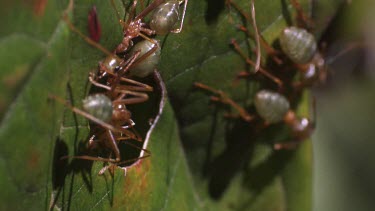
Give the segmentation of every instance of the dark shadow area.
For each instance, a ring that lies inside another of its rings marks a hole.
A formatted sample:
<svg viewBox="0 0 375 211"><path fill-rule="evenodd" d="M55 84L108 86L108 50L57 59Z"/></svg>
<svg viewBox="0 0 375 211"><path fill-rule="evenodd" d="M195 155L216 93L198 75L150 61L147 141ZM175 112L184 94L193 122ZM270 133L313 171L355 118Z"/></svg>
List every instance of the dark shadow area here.
<svg viewBox="0 0 375 211"><path fill-rule="evenodd" d="M65 156L90 156L94 158L98 157L107 158L114 157L112 150L104 140L107 139L106 130L100 126L90 123L90 134L84 139L79 138L79 122L76 114L72 112L73 117L76 127L74 131L73 139L68 142L61 137L57 137L54 152L54 160L52 170L53 191L55 192L53 201L51 201L53 207L57 204L61 210L70 210L72 201L74 198L74 191L78 176L83 182L86 189L89 193L93 192L95 184L93 184L93 174L98 174L98 172L92 172L93 163L95 161L70 158ZM152 75L141 81L154 87L154 92L149 93L149 100L144 103L129 106L129 110L131 110L133 115L133 120L137 123L135 128L130 129L138 134L144 139L155 117L159 110L159 103L161 96L159 88ZM128 166L137 161L143 146L143 142L135 140L118 141L118 147L120 151L121 161L129 161L121 165L121 167ZM102 177L105 181L107 190L109 193L109 202L112 206L114 195L114 180L113 175L104 174ZM67 91L71 103L74 107L74 101L71 87L68 84ZM89 91L92 93L98 93L100 90L94 87ZM88 141L94 134L96 139L93 139L93 143L89 144ZM73 154L69 153L69 149L73 149ZM103 167L110 164L103 162ZM66 109L66 113L70 113L70 109ZM69 147L70 143L73 145Z"/></svg>
<svg viewBox="0 0 375 211"><path fill-rule="evenodd" d="M249 167L244 171L243 184L245 188L255 196L246 200L241 204L235 205L235 210L247 210L256 201L257 197L261 195L262 191L267 187L274 181L276 177L280 175L282 171L285 167L288 162L293 156L295 153L295 151L290 151L283 150L279 151L275 151L265 160L261 163L254 167Z"/></svg>
<svg viewBox="0 0 375 211"><path fill-rule="evenodd" d="M77 117L75 113L73 113L73 119L75 123L76 127L74 133L74 140L69 142L69 143L61 137L57 137L54 150L52 169L52 177L53 191L55 192L53 200L51 199L50 209L57 205L59 200L61 203L61 210L71 210L71 201L74 200L73 195L73 189L75 182L76 177L79 173L83 181L87 190L91 193L93 189L92 176L91 170L92 170L93 161L83 160L77 159L73 159L69 161L69 157L64 157L69 155L69 148L72 148L75 156L82 155L89 155L93 153L87 149L87 144L88 137L83 140L79 139L79 126ZM69 100L72 106L76 105L73 96L73 92L69 83L67 86L67 92ZM65 112L70 112L67 108ZM66 186L68 180L69 187ZM67 199L65 198L67 195Z"/></svg>
<svg viewBox="0 0 375 211"><path fill-rule="evenodd" d="M292 26L293 24L292 18L293 20L293 18L291 14L288 9L289 4L287 3L290 1L286 0L281 0L282 10L283 19L285 20L288 26Z"/></svg>
<svg viewBox="0 0 375 211"><path fill-rule="evenodd" d="M219 200L227 189L234 177L240 173L249 161L251 161L252 156L255 145L255 137L253 137L253 130L248 122L244 122L240 119L233 121L233 124L227 126L226 145L227 145L225 149L221 154L214 158L212 160L206 170L209 171L208 177L209 183L209 193L214 200Z"/></svg>
<svg viewBox="0 0 375 211"><path fill-rule="evenodd" d="M91 193L93 189L92 176L91 172L93 161L74 159L69 162L69 158L62 158L69 155L67 142L57 137L54 152L54 160L52 168L52 175L53 191L55 192L54 197L51 208L52 208L60 201L63 203L59 203L61 210L70 210L70 205L72 200L74 200L73 195L73 189L75 182L76 176L79 175L83 181L87 190ZM76 155L87 155L88 151L86 148L86 144L82 140L79 145L77 150L78 154ZM67 181L69 181L69 187L65 186ZM65 197L69 197L66 199Z"/></svg>
<svg viewBox="0 0 375 211"><path fill-rule="evenodd" d="M336 14L331 21L330 25L321 35L319 47L321 52L325 60L328 70L328 75L326 83L319 87L319 89L331 87L333 85L351 78L352 79L361 79L366 77L366 56L369 52L371 46L366 46L365 42L364 32L357 32L356 37L350 30L348 34L343 28L343 21L346 17L349 10L350 12L350 5L343 4L341 9ZM360 28L360 25L355 27Z"/></svg>
<svg viewBox="0 0 375 211"><path fill-rule="evenodd" d="M205 15L205 20L208 25L216 23L218 18L221 13L225 8L225 0L206 0L207 2L207 9Z"/></svg>

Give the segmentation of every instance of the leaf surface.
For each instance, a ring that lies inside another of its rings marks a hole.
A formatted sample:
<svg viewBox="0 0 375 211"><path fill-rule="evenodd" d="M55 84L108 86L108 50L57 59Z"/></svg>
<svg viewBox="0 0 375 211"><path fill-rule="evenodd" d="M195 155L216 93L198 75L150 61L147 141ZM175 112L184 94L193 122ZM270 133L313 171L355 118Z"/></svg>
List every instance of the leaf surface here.
<svg viewBox="0 0 375 211"><path fill-rule="evenodd" d="M85 209L114 210L190 210L194 209L273 210L311 210L311 155L309 142L302 145L298 150L290 152L274 152L263 136L259 137L247 132L248 125L239 121L229 122L223 115L223 110L209 104L209 94L195 89L192 84L199 81L225 91L234 99L244 105L250 105L252 97L261 85L255 80L233 83L236 73L246 68L244 61L229 44L232 38L236 38L244 49L253 42L235 28L243 22L234 9L228 10L222 1L189 1L183 32L179 34L170 34L165 37L156 37L162 42L162 57L159 68L167 87L169 99L163 115L151 138L149 148L153 155L143 160L140 166L129 169L125 177L123 171L117 169L113 177L107 172L103 177L97 174L104 164L98 162L91 163L59 159L62 155L73 154L85 147L89 136L89 126L87 120L75 115L61 104L47 99L51 94L72 100L73 105L80 107L81 101L89 92L88 73L96 68L99 61L104 58L103 53L89 45L71 31L61 19L63 11L67 11L75 26L86 33L88 12L94 4L97 8L102 28L102 37L100 44L111 50L121 41L121 29L109 1L84 0L75 2L71 8L68 1L15 1L4 3L0 10L2 31L0 35L1 80L0 107L2 118L0 128L0 169L1 185L0 210L32 210L49 209L52 203L54 209L71 210ZM258 0L256 4L258 26L267 42L274 43L286 22L285 14L293 10L287 1ZM316 14L319 24L316 30L319 36L342 1L337 0L318 4ZM237 2L244 10L249 11L249 1L242 0ZM308 12L312 9L307 1L301 1ZM120 11L124 12L121 0L115 2Z"/></svg>

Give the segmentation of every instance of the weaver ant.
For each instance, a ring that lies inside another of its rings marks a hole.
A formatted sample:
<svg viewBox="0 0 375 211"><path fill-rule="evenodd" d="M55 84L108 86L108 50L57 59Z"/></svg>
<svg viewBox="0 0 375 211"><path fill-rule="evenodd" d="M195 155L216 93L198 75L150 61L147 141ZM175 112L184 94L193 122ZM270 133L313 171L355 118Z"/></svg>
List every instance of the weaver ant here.
<svg viewBox="0 0 375 211"><path fill-rule="evenodd" d="M158 113L149 130L146 136L146 142L143 148L135 147L142 151L140 155L135 161L150 156L150 152L145 149L152 130L160 116L164 105L165 89L161 78L158 72L154 69L160 57L160 49L158 45L150 47L159 51L149 51L150 45L144 42L137 43L134 47L141 46L139 49L135 49L127 59L122 59L115 54L111 53L99 44L79 31L69 20L65 13L63 18L71 30L75 32L91 45L99 49L107 55L106 59L99 63L99 69L98 73L91 72L89 76L89 80L94 86L105 90L105 92L88 96L83 102L84 111L72 106L54 95L50 97L64 104L74 112L85 117L95 123L97 129L90 140L90 145L100 144L112 150L108 158L95 157L86 155L80 156L72 156L72 158L107 162L117 166L131 161L121 161L120 151L118 147L118 142L129 139L143 141L141 137L132 128L134 125L130 112L125 105L141 103L148 99L148 95L142 92L148 92L153 91L153 88L147 85L129 78L126 75L131 67L137 67L137 65L142 65L146 66L140 70L149 72L139 74L135 71L131 71L135 75L142 77L149 76L153 69L155 79L159 84L162 91L162 98ZM108 166L98 173L103 173ZM153 39L144 40L148 42ZM93 140L99 138L98 142Z"/></svg>
<svg viewBox="0 0 375 211"><path fill-rule="evenodd" d="M263 119L265 126L283 121L291 130L292 140L291 142L281 143L274 144L274 149L278 150L281 149L290 149L295 148L298 143L302 141L311 136L312 133L315 128L315 122L307 118L298 118L294 111L290 109L290 104L288 100L282 95L276 92L271 91L267 90L261 90L257 92L254 100L254 104L258 115ZM234 108L242 119L247 122L252 122L255 120L256 116L250 114L241 106L234 101L226 94L222 91L216 89L204 84L196 82L194 86L201 89L214 93L216 95L211 97L211 100L225 104L230 106ZM315 106L314 108L314 118L315 116Z"/></svg>
<svg viewBox="0 0 375 211"><path fill-rule="evenodd" d="M123 39L121 43L117 47L115 53L121 53L127 51L133 44L133 39L140 36L146 40L149 38L145 35L151 36L156 34L163 35L169 32L176 33L180 33L182 29L187 6L188 0L184 0L180 1L173 0L165 2L165 0L155 0L151 3L142 11L137 15L135 17L135 12L137 4L137 0L133 1L128 19L124 21L121 19L113 0L111 0L112 5L116 12L117 17L119 21L123 28ZM181 23L179 28L173 30L174 25L176 24L180 17L179 12L179 5L184 2L184 9L182 15ZM147 28L145 23L141 20L144 18L152 11L155 11L152 15L150 24L150 28Z"/></svg>
<svg viewBox="0 0 375 211"><path fill-rule="evenodd" d="M301 71L301 81L295 82L293 85L294 88L300 88L306 86L310 86L319 78L321 79L325 77L323 69L325 68L324 60L319 52L317 52L317 42L315 41L315 37L304 29L295 27L288 27L281 32L280 40L280 44L283 51L294 63L293 66ZM285 62L278 56L280 53L267 43L256 29L252 34L244 25L238 26L239 30L244 31L248 36L258 40L272 60L278 65L281 65ZM291 0L292 5L297 11L297 18L307 26L305 27L312 25L312 21L306 16L297 0ZM227 0L227 4L233 6L241 15L244 18L254 27L255 22L251 20L249 16L232 0ZM247 62L249 64L254 66L256 64L249 59L241 49L238 43L234 39L232 43L236 50ZM241 77L246 77L250 75L249 72L242 72L238 75ZM274 76L271 79L280 85L283 82ZM256 53L260 52L258 44Z"/></svg>
<svg viewBox="0 0 375 211"><path fill-rule="evenodd" d="M142 141L142 138L137 135L135 131L129 131L134 125L129 109L127 110L126 105L142 102L147 99L147 95L142 93L138 93L134 91L129 91L129 86L119 84L115 87L112 83L112 87L99 83L93 79L90 74L89 80L93 85L107 90L108 92L90 95L83 100L83 106L84 110L74 107L67 103L63 100L55 96L50 97L64 104L74 112L79 115L83 116L95 124L97 129L94 134L90 139L90 147L98 143L106 147L111 149L111 151L114 155L114 158L106 158L87 156L86 155L80 156L72 156L72 158L107 162L117 165L122 164L121 160L120 151L118 147L118 142L125 140L135 140ZM128 69L134 61L136 56L133 56L127 63L124 69ZM148 153L146 156L140 157L138 159L149 156L151 154L145 149L140 149ZM94 141L95 138L99 138L99 141ZM120 76L120 80L125 78ZM133 95L133 97L128 97L129 95Z"/></svg>

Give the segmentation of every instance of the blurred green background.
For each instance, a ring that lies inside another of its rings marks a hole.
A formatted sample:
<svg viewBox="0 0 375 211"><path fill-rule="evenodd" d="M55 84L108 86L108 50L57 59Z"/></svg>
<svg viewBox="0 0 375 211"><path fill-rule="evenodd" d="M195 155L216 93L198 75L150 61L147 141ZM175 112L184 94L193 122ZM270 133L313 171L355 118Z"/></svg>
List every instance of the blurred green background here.
<svg viewBox="0 0 375 211"><path fill-rule="evenodd" d="M375 195L375 164L375 135L373 127L375 123L375 90L373 65L375 64L374 55L375 24L374 19L375 5L373 0L361 0L348 2L337 16L330 28L322 38L331 44L327 52L331 69L331 76L325 85L315 88L314 93L317 100L317 129L313 137L314 163L314 211L329 211L338 210L342 211L357 210L374 210L375 204L373 199ZM354 50L338 58L334 56L349 44L363 39L366 43L364 48Z"/></svg>

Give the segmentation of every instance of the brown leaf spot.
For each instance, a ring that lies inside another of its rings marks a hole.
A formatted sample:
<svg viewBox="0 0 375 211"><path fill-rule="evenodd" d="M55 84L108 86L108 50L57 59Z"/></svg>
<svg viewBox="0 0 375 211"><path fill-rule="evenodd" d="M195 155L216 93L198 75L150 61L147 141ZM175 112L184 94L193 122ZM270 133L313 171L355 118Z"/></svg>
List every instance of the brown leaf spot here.
<svg viewBox="0 0 375 211"><path fill-rule="evenodd" d="M45 10L46 6L48 0L34 0L34 14L39 17L44 15Z"/></svg>
<svg viewBox="0 0 375 211"><path fill-rule="evenodd" d="M40 154L37 150L33 149L31 149L29 153L29 155L27 161L27 169L29 169L31 171L36 168L38 168L39 163L40 159Z"/></svg>
<svg viewBox="0 0 375 211"><path fill-rule="evenodd" d="M124 204L128 204L133 202L139 199L143 199L141 200L146 201L150 193L150 185L149 183L150 179L149 175L151 164L150 159L144 159L141 163L129 169L127 175L123 184L123 188L121 188L124 192L116 197L114 207L118 206L120 207Z"/></svg>
<svg viewBox="0 0 375 211"><path fill-rule="evenodd" d="M48 0L24 0L25 3L33 7L33 14L38 17L40 17L44 15L45 10L47 3Z"/></svg>
<svg viewBox="0 0 375 211"><path fill-rule="evenodd" d="M19 83L26 75L28 70L28 65L22 65L15 68L12 74L8 74L8 75L2 78L0 82L2 83L9 89L15 88Z"/></svg>

